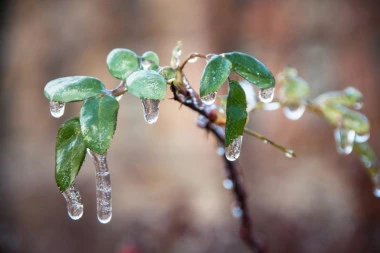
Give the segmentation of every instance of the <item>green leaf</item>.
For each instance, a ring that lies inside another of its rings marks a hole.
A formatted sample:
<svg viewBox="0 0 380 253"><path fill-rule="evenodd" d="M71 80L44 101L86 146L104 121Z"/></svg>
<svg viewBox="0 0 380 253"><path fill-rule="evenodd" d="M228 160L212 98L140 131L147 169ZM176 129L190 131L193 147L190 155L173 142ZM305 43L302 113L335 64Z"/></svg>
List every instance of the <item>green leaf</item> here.
<svg viewBox="0 0 380 253"><path fill-rule="evenodd" d="M103 83L98 79L93 77L83 76L72 76L70 77L64 77L53 80L47 83L44 89L44 96L51 101L64 102L64 103L68 102L79 101L84 100L88 98L105 92L105 88Z"/></svg>
<svg viewBox="0 0 380 253"><path fill-rule="evenodd" d="M248 115L246 111L247 104L244 89L235 81L231 80L229 83L229 94L228 92L226 117L227 115L225 133L226 137L225 146L229 146L232 142L235 139L239 136L243 135L244 130L247 120Z"/></svg>
<svg viewBox="0 0 380 253"><path fill-rule="evenodd" d="M127 86L128 92L142 99L144 98L148 99L161 100L165 97L166 89L166 81L163 76L156 72L151 70L141 70L135 72L128 77L127 82Z"/></svg>
<svg viewBox="0 0 380 253"><path fill-rule="evenodd" d="M132 73L138 70L139 70L140 64L138 57L134 52L128 49L124 49L119 48L115 49L114 49L108 54L106 62L107 63L107 67L110 73L115 77L120 80L124 80Z"/></svg>
<svg viewBox="0 0 380 253"><path fill-rule="evenodd" d="M227 60L220 56L216 56L211 59L207 64L204 70L200 83L200 96L202 97L214 92L217 92L222 85L227 79L230 73L231 63Z"/></svg>
<svg viewBox="0 0 380 253"><path fill-rule="evenodd" d="M340 127L353 130L360 135L369 133L370 128L370 124L368 118L363 114L359 112L350 109L337 103L325 105L321 107L324 116L330 121L330 123L337 127Z"/></svg>
<svg viewBox="0 0 380 253"><path fill-rule="evenodd" d="M113 97L108 95L103 95L105 96L93 97L88 99L84 102L80 111L80 121L81 131L85 141L88 147L93 151L99 154L105 153L109 147L116 128L117 118L118 111L119 105L118 101Z"/></svg>
<svg viewBox="0 0 380 253"><path fill-rule="evenodd" d="M275 86L275 80L272 74L268 68L261 62L255 58L247 54L239 52L232 52L224 54L225 58L227 58L232 64L232 70L250 82L254 84L260 88L269 88Z"/></svg>
<svg viewBox="0 0 380 253"><path fill-rule="evenodd" d="M297 75L297 70L289 67L284 69L279 75L280 76L279 81L281 84L279 92L281 99L287 102L288 103L296 102L296 103L309 97L310 95L310 87L308 83L303 79Z"/></svg>
<svg viewBox="0 0 380 253"><path fill-rule="evenodd" d="M148 66L148 68L146 69L157 70L159 66L159 58L157 54L155 52L151 51L146 51L142 56L142 65L147 64Z"/></svg>
<svg viewBox="0 0 380 253"><path fill-rule="evenodd" d="M85 142L81 133L80 125L78 116L70 119L63 123L58 132L56 142L55 165L55 177L57 185L62 193L74 182L74 181L81 167L85 157L86 151L86 146Z"/></svg>
<svg viewBox="0 0 380 253"><path fill-rule="evenodd" d="M159 74L163 76L168 84L169 83L170 83L174 81L176 77L176 70L173 68L169 66L165 66L167 67L164 67L159 70Z"/></svg>

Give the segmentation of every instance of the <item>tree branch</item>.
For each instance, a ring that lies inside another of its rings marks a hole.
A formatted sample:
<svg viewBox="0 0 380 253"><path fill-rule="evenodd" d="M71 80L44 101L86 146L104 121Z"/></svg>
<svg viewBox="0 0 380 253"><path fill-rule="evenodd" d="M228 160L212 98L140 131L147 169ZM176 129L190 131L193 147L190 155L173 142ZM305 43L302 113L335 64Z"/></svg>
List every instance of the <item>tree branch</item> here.
<svg viewBox="0 0 380 253"><path fill-rule="evenodd" d="M211 132L215 136L218 141L224 145L225 141L225 132L223 127L215 123L216 122L219 109L217 105L205 105L201 100L199 96L189 84L185 76L183 74L181 85L171 85L171 90L174 96L174 99L189 108L199 113L203 118L202 122L198 126ZM234 163L226 159L223 154L224 166L227 177L232 183L232 189L236 199L236 203L242 214L239 214L241 222L240 229L240 238L253 252L262 253L266 252L266 248L263 242L254 236L253 235L252 222L249 213L249 209L247 203L247 194L240 175Z"/></svg>

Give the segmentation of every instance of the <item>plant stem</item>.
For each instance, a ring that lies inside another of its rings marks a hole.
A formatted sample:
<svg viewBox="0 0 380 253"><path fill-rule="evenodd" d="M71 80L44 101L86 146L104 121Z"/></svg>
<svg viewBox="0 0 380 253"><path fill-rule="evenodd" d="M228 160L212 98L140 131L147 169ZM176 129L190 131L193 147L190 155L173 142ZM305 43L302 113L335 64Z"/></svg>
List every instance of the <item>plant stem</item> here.
<svg viewBox="0 0 380 253"><path fill-rule="evenodd" d="M185 66L189 61L190 60L194 58L200 58L207 59L207 56L204 55L199 53L191 53L185 60L178 68L181 72Z"/></svg>
<svg viewBox="0 0 380 253"><path fill-rule="evenodd" d="M122 80L119 84L115 89L111 90L112 95L115 97L122 95L127 92L126 88L125 87L125 83L126 85L125 81Z"/></svg>
<svg viewBox="0 0 380 253"><path fill-rule="evenodd" d="M250 248L252 252L261 253L266 252L266 248L261 240L255 237L253 234L252 222L249 213L249 209L247 203L247 194L240 175L234 163L228 160L223 156L225 170L227 174L227 178L231 180L233 184L233 188L232 189L237 203L241 209L242 213L240 218L241 222L240 229L240 239ZM214 123L215 119L215 115L214 111L219 109L216 105L205 105L201 100L199 96L188 83L185 76L183 74L183 81L182 85L171 85L171 90L174 96L174 99L189 108L206 117L208 122L203 126L199 126L209 131L215 136L218 141L224 144L225 142L225 135L223 127Z"/></svg>

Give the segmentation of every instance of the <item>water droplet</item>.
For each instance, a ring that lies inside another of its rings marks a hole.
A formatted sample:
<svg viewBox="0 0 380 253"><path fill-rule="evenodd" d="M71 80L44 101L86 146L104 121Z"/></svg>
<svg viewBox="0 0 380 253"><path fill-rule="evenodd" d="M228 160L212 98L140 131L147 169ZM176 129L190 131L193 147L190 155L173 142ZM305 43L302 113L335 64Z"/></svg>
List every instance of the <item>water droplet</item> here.
<svg viewBox="0 0 380 253"><path fill-rule="evenodd" d="M264 103L268 103L272 102L274 95L274 89L275 91L274 87L269 87L271 88L264 88L259 90L259 97L260 101L262 101Z"/></svg>
<svg viewBox="0 0 380 253"><path fill-rule="evenodd" d="M147 123L152 124L156 123L158 119L159 113L159 108L160 100L146 99L142 99L142 103L144 111L144 117Z"/></svg>
<svg viewBox="0 0 380 253"><path fill-rule="evenodd" d="M380 198L380 188L375 188L373 192L373 193L376 197Z"/></svg>
<svg viewBox="0 0 380 253"><path fill-rule="evenodd" d="M50 112L52 116L56 118L60 118L64 113L65 107L65 103L61 102L54 101L50 101L50 105L49 103L50 108Z"/></svg>
<svg viewBox="0 0 380 253"><path fill-rule="evenodd" d="M355 138L355 142L360 143L362 143L368 141L370 137L370 133L366 133L364 134L356 134Z"/></svg>
<svg viewBox="0 0 380 253"><path fill-rule="evenodd" d="M209 122L209 120L203 115L199 115L197 119L197 126L201 128L205 128Z"/></svg>
<svg viewBox="0 0 380 253"><path fill-rule="evenodd" d="M69 217L74 220L76 220L80 219L83 215L83 205L81 202L81 197L79 191L75 185L76 184L72 184L62 193L67 203L67 208Z"/></svg>
<svg viewBox="0 0 380 253"><path fill-rule="evenodd" d="M293 150L289 149L288 148L285 152L285 156L289 158L294 158L295 156L295 154Z"/></svg>
<svg viewBox="0 0 380 253"><path fill-rule="evenodd" d="M219 146L217 149L217 154L220 156L224 156L225 154L225 147L223 146Z"/></svg>
<svg viewBox="0 0 380 253"><path fill-rule="evenodd" d="M223 187L228 190L231 190L234 186L234 185L233 181L229 179L225 179L223 182Z"/></svg>
<svg viewBox="0 0 380 253"><path fill-rule="evenodd" d="M240 154L242 143L243 136L239 136L235 139L234 139L228 147L226 147L225 151L225 155L227 159L227 160L231 161L235 161L240 155Z"/></svg>
<svg viewBox="0 0 380 253"><path fill-rule="evenodd" d="M240 218L243 214L243 210L238 206L234 206L232 209L232 213L233 217L238 218Z"/></svg>
<svg viewBox="0 0 380 253"><path fill-rule="evenodd" d="M111 220L112 216L112 201L111 192L112 192L110 179L110 175L107 163L106 157L106 153L100 155L92 151L88 150L92 157L94 161L95 168L96 184L97 213L98 220L103 224L107 223Z"/></svg>
<svg viewBox="0 0 380 253"><path fill-rule="evenodd" d="M198 59L198 57L192 57L194 58L191 58L187 61L190 63L195 63Z"/></svg>
<svg viewBox="0 0 380 253"><path fill-rule="evenodd" d="M306 107L303 105L291 105L284 107L283 111L286 117L291 120L297 120L301 118L305 111Z"/></svg>
<svg viewBox="0 0 380 253"><path fill-rule="evenodd" d="M356 135L354 130L345 129L341 128L338 128L334 130L334 135L336 143L336 147L339 154L342 154L347 155L351 153L353 149L354 139L355 141L355 135Z"/></svg>
<svg viewBox="0 0 380 253"><path fill-rule="evenodd" d="M202 102L206 104L206 105L210 105L214 103L215 101L217 92L213 92L211 93L210 93L202 97L201 98Z"/></svg>

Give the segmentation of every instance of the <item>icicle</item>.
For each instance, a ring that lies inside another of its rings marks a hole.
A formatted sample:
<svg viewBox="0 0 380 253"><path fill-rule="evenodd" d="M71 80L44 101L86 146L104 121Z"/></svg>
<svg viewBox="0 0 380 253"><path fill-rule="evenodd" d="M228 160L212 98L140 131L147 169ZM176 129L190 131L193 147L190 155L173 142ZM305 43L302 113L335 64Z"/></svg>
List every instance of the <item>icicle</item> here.
<svg viewBox="0 0 380 253"><path fill-rule="evenodd" d="M259 91L259 97L260 101L262 101L264 103L268 103L272 102L274 95L274 88L272 87L268 88L261 88Z"/></svg>
<svg viewBox="0 0 380 253"><path fill-rule="evenodd" d="M142 99L142 101L144 112L144 117L147 123L152 124L153 124L156 122L157 122L159 114L159 108L160 100L146 99Z"/></svg>
<svg viewBox="0 0 380 253"><path fill-rule="evenodd" d="M64 113L65 107L65 103L61 102L54 101L50 101L50 105L49 103L50 108L50 112L52 116L56 118L60 118Z"/></svg>
<svg viewBox="0 0 380 253"><path fill-rule="evenodd" d="M112 206L111 189L110 174L108 168L106 157L106 153L100 155L88 149L88 152L92 158L93 158L96 170L95 172L96 178L96 188L97 210L97 216L99 221L104 224L110 222L112 215Z"/></svg>
<svg viewBox="0 0 380 253"><path fill-rule="evenodd" d="M306 107L303 105L287 105L283 110L284 113L287 118L291 120L297 120L301 118L305 111Z"/></svg>
<svg viewBox="0 0 380 253"><path fill-rule="evenodd" d="M232 180L230 179L226 179L224 180L223 181L223 187L228 190L231 190L234 186L234 184Z"/></svg>
<svg viewBox="0 0 380 253"><path fill-rule="evenodd" d="M202 102L206 104L206 105L210 105L214 103L215 101L217 92L213 92L211 93L210 93L202 97L201 98Z"/></svg>
<svg viewBox="0 0 380 253"><path fill-rule="evenodd" d="M370 133L365 133L363 134L356 134L355 137L355 142L360 143L362 143L368 141L370 137Z"/></svg>
<svg viewBox="0 0 380 253"><path fill-rule="evenodd" d="M334 135L336 143L337 150L339 154L342 154L347 155L351 153L353 149L354 139L355 141L355 135L356 135L354 130L345 129L341 128L338 128L334 130Z"/></svg>
<svg viewBox="0 0 380 253"><path fill-rule="evenodd" d="M231 161L235 161L240 155L240 154L242 143L243 136L239 136L235 139L234 139L228 147L226 147L225 151L225 155L228 160Z"/></svg>
<svg viewBox="0 0 380 253"><path fill-rule="evenodd" d="M239 218L243 215L243 211L240 206L234 206L232 209L232 213L233 217L238 218Z"/></svg>
<svg viewBox="0 0 380 253"><path fill-rule="evenodd" d="M64 197L67 203L67 208L69 217L74 220L77 220L81 218L83 214L83 205L81 202L81 197L79 191L75 185L74 183L68 187L62 194Z"/></svg>

